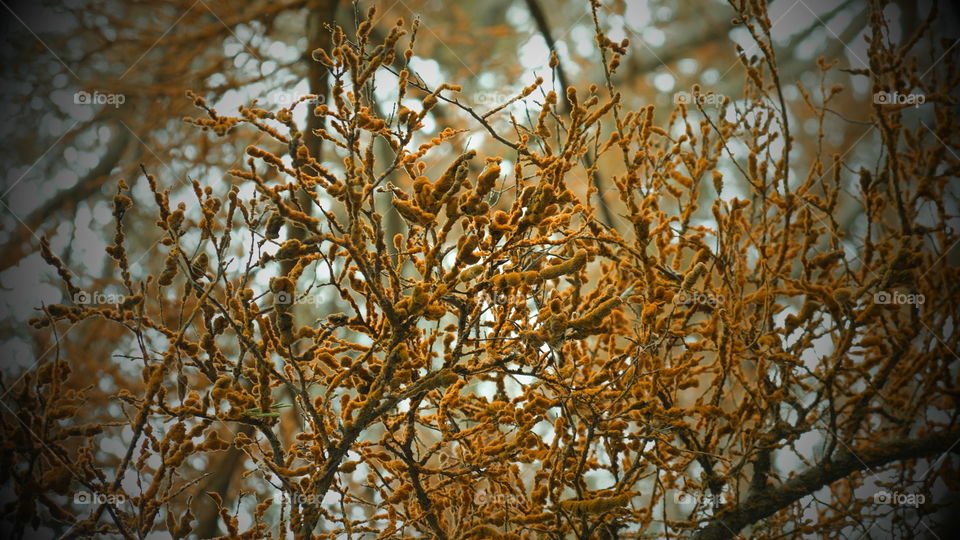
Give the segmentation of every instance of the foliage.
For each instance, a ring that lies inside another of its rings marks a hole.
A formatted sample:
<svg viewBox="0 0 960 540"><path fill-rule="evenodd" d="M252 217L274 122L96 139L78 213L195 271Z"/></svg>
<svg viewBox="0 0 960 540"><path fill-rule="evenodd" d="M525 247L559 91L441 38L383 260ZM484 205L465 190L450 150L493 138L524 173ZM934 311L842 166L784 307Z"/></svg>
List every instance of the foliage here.
<svg viewBox="0 0 960 540"><path fill-rule="evenodd" d="M312 57L329 71L330 98L310 94L275 112L250 104L231 117L189 92L199 114L184 120L216 137L247 141L244 163L222 179L191 180L194 202L171 204L168 178L155 171L118 183L113 201L114 237L108 251L124 294L109 305L75 302L44 306L32 326L55 334L66 322L124 330L118 350L137 351L121 361L142 371L115 391L84 380L71 359L58 354L10 388L19 409L4 416L3 475L20 497L7 510L21 528L43 520L70 525L70 534L142 537L155 530L183 538L198 525L192 510L208 466L230 454L241 477L233 505L211 492L228 537L616 538L636 534L729 538L748 525L756 538L847 530L893 510L860 495L869 472L896 471L900 484L920 479L928 492L936 478L956 487L955 463L938 457L955 442L957 274L942 258L959 239L951 180L956 171L954 101L957 71L949 57L927 77L908 49L888 41L879 3L872 12L869 69L851 70L882 92L910 89L924 93L934 124L913 127L912 107L874 103L870 112L882 135L883 155L874 167L848 171L843 154L826 149L832 103L845 89L826 83L835 63L821 59L819 88L798 88L819 129L813 149L795 147L797 128L785 102L765 2L734 2L738 21L758 42L757 54L738 53L747 76L739 99L695 91L668 112L649 105L631 110L614 81L631 43L607 38L595 0L590 7L606 77L597 84L556 93L541 78L498 107L483 112L461 101L457 84L430 86L410 68L420 21L398 21L374 38L373 9L353 33L337 27ZM150 276L131 272L126 216L134 210L154 212L166 255ZM478 146L453 127L425 136L425 122L464 111L488 138ZM75 301L85 291L82 281L44 241L41 251ZM374 98L376 73L395 74L398 99L385 105ZM850 229L837 222L838 207L861 204L864 226ZM810 519L801 500L825 486L832 502ZM101 498L88 516L64 498L81 488ZM123 438L123 459L103 458L98 445ZM308 106L319 128L297 125L295 112ZM137 200L131 187L146 182L154 200ZM314 154L312 136L342 163ZM799 457L795 471L778 465L784 455ZM805 450L810 433L823 437L815 452ZM928 38L929 20L908 43ZM677 494L696 494L693 505L680 504ZM606 200L599 185L611 186L616 199ZM257 188L251 199L239 195L248 184ZM884 303L907 295L921 302ZM810 163L801 175L791 163ZM930 496L923 512L938 508Z"/></svg>

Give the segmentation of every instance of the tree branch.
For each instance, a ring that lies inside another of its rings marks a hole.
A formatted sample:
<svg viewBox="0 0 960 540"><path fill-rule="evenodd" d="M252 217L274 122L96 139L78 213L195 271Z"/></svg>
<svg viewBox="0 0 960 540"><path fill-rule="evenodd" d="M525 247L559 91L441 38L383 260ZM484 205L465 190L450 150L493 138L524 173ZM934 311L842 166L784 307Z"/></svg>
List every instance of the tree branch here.
<svg viewBox="0 0 960 540"><path fill-rule="evenodd" d="M874 447L853 453L845 452L830 460L795 476L779 487L768 489L753 495L730 511L723 512L692 536L692 540L723 540L732 538L746 526L766 518L785 508L802 498L815 492L821 488L861 470L884 466L897 461L921 458L944 452L960 453L956 444L960 438L960 429L911 440L899 439L879 441Z"/></svg>
<svg viewBox="0 0 960 540"><path fill-rule="evenodd" d="M526 0L526 5L549 49L552 53L557 55L558 62L556 68L557 76L560 87L558 104L562 113L569 114L571 110L570 102L566 97L566 90L569 86L569 82L557 49L546 16L537 0ZM610 227L614 226L614 217L604 197L606 189L602 177L594 169L591 174L591 178L597 188L597 195L604 218ZM586 163L586 169L592 169L595 161L587 152L584 156Z"/></svg>

